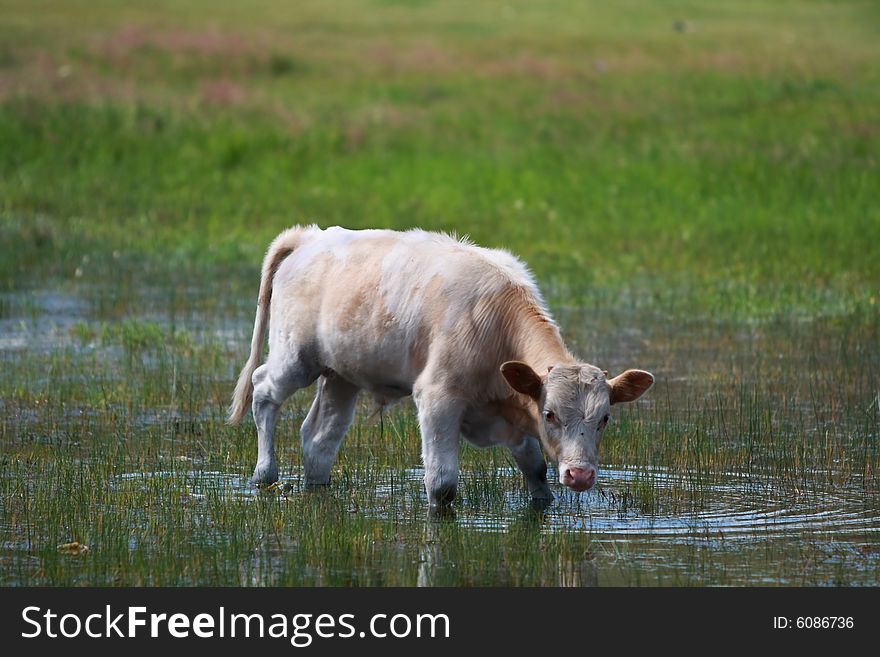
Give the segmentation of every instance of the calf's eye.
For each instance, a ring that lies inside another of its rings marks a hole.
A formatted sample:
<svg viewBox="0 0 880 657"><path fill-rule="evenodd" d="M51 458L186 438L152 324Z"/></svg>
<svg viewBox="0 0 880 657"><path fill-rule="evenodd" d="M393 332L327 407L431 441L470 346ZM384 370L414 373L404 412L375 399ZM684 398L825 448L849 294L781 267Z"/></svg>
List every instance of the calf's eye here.
<svg viewBox="0 0 880 657"><path fill-rule="evenodd" d="M552 423L556 423L556 418L555 414L551 411L548 410L544 412L545 419L549 422Z"/></svg>
<svg viewBox="0 0 880 657"><path fill-rule="evenodd" d="M607 424L610 419L610 417L607 413L602 419L599 426L603 427Z"/></svg>

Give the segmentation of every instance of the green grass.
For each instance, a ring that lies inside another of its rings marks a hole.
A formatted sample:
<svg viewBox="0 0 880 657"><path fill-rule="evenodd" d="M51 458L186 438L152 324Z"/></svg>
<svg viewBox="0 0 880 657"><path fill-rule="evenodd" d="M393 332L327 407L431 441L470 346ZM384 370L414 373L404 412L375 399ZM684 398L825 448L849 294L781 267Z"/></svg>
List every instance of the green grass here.
<svg viewBox="0 0 880 657"><path fill-rule="evenodd" d="M878 161L880 106L876 10L870 3L650 3L482 3L475 9L468 3L263 3L245 12L235 3L144 4L28 3L4 3L0 26L5 83L0 89L0 226L11 255L2 262L7 286L41 274L71 276L82 252L97 258L116 251L162 269L170 259L247 267L255 273L260 252L279 229L297 222L405 228L411 226L468 232L480 243L509 247L524 257L559 298L580 299L632 289L649 304L656 297L748 315L799 309L847 314L877 298L880 266L871 246L880 240Z"/></svg>
<svg viewBox="0 0 880 657"><path fill-rule="evenodd" d="M871 2L540 2L376 1L146 2L0 2L0 584L155 584L562 585L621 584L876 584L880 395L880 170L880 10ZM506 453L466 448L456 518L430 519L419 479L419 445L414 413L406 404L374 423L362 413L343 447L330 491L304 491L300 484L299 426L310 401L308 390L290 400L280 426L280 459L289 490L254 491L245 483L255 459L253 428L225 426L222 415L247 347L262 252L282 227L313 222L358 227L428 228L466 233L483 245L509 247L533 267L573 350L609 370L644 366L659 377L647 400L617 414L602 447L602 492L580 497L565 493L547 512L532 511ZM78 556L57 549L71 540L90 546Z"/></svg>

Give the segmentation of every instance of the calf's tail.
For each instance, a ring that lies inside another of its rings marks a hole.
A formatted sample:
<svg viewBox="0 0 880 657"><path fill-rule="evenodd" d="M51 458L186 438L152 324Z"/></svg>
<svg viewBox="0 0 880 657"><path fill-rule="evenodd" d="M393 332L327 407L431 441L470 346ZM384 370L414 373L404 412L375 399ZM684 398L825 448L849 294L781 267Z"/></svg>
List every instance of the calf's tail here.
<svg viewBox="0 0 880 657"><path fill-rule="evenodd" d="M279 234L271 244L263 261L258 301L249 357L238 378L227 416L227 424L237 424L241 422L251 403L253 392L253 383L252 378L261 361L274 277L280 265L286 257L296 249L300 242L304 229L299 227L294 227Z"/></svg>

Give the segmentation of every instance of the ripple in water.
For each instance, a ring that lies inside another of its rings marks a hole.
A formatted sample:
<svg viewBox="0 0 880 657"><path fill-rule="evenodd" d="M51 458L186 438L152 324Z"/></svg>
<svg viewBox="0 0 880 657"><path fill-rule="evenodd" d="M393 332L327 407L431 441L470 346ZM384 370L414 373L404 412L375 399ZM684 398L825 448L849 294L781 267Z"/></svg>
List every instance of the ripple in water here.
<svg viewBox="0 0 880 657"><path fill-rule="evenodd" d="M540 520L545 530L582 532L606 537L647 536L674 540L710 536L742 537L818 534L834 536L875 534L880 531L880 509L866 499L864 491L852 486L829 487L798 494L786 492L769 477L756 482L735 474L715 476L712 482L688 486L688 475L656 469L649 472L608 468L601 470L601 484L589 492L577 494L554 484L552 488L556 498L548 508L541 511ZM518 485L520 474L512 467L495 471L496 481L505 482L502 505L469 500L467 486L462 486L463 503L456 507L456 520L460 525L484 531L506 531L523 517L517 510L527 510L529 505ZM178 477L186 487L188 495L196 500L212 495L249 500L267 492L253 487L248 477L217 471L186 470L176 472L130 473L119 476L119 486L146 486L152 478ZM359 509L375 517L388 517L394 513L394 497L403 495L404 491L421 491L423 469L412 468L404 471L370 472L369 481L348 480L347 486L372 485L378 504L372 509ZM301 471L285 474L283 485L274 489L282 495L298 495L303 489ZM636 491L645 491L659 511L646 511ZM664 505L685 509L677 512L664 511ZM502 510L485 510L488 505Z"/></svg>
<svg viewBox="0 0 880 657"><path fill-rule="evenodd" d="M769 537L813 533L834 535L880 533L880 509L865 503L865 492L853 487L830 487L799 494L787 493L771 479L763 478L759 485L741 476L728 474L713 477L713 481L689 487L687 474L671 474L658 468L650 472L621 469L602 469L600 485L588 492L579 494L554 486L557 498L542 518L550 529L582 531L614 538L637 535L677 539L711 535L744 536L765 535ZM497 529L506 529L509 523L498 517L482 517L478 515L465 519L467 523ZM633 489L646 489L659 511L644 511ZM664 511L664 505L686 509L676 512Z"/></svg>

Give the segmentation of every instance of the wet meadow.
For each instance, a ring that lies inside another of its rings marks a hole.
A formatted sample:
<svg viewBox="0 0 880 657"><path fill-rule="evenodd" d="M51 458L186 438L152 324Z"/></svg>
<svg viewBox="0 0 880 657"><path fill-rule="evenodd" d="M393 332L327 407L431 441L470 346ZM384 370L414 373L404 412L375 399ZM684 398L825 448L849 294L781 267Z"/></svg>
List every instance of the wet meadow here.
<svg viewBox="0 0 880 657"><path fill-rule="evenodd" d="M0 0L0 581L1 585L320 585L324 586L877 585L880 562L880 47L877 6L863 2L530 2L391 0L283 3ZM257 455L253 425L227 426L223 414L250 343L262 251L288 225L313 222L326 226L436 229L466 234L481 245L509 248L531 265L572 352L605 369L645 368L658 378L646 398L615 413L604 438L598 486L581 495L552 484L556 498L547 509L532 506L513 460L503 451L463 448L461 493L450 514L431 516L421 481L418 429L411 401L372 417L365 403L341 450L330 488L304 487L298 433L313 391L300 391L286 403L277 435L281 482L260 490L248 482Z"/></svg>

